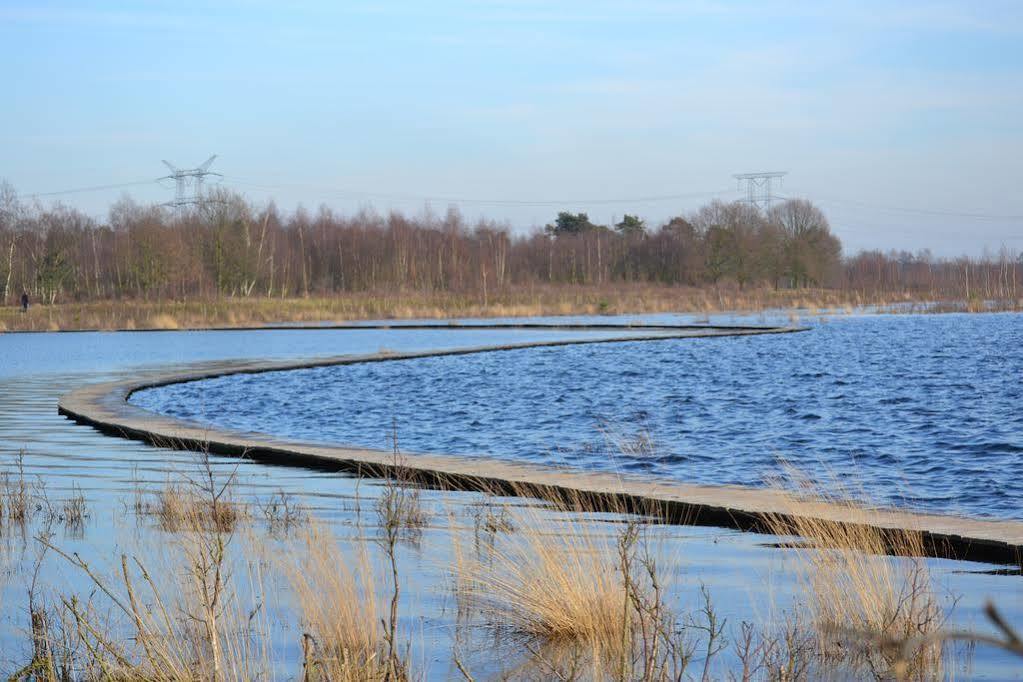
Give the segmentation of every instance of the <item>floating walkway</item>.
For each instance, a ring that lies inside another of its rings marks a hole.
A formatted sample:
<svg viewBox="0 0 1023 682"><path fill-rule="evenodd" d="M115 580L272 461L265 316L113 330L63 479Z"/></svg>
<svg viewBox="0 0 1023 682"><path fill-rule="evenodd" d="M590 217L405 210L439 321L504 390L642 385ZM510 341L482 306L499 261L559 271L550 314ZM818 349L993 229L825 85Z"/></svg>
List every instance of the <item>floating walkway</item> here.
<svg viewBox="0 0 1023 682"><path fill-rule="evenodd" d="M528 495L549 499L585 499L612 509L654 510L671 522L764 531L767 518L793 518L791 499L780 491L747 487L684 484L643 477L547 466L484 457L414 454L396 463L392 453L379 450L301 443L194 424L144 410L127 402L132 393L147 388L237 374L251 374L309 368L570 345L790 333L798 328L643 325L604 325L396 324L388 328L485 329L538 329L592 331L621 330L623 335L613 337L564 339L419 352L385 352L294 361L228 361L205 364L200 369L174 370L130 379L87 386L64 395L59 402L58 413L109 434L161 446L245 457L255 461L380 477L409 472L422 484L454 489L483 490L512 495ZM928 553L938 557L1019 565L1023 554L1023 522L974 519L879 508L861 516L873 527L890 530L916 530L923 534ZM849 509L839 504L799 504L799 513L830 521L849 523ZM354 325L334 328L352 329L380 328L384 325Z"/></svg>

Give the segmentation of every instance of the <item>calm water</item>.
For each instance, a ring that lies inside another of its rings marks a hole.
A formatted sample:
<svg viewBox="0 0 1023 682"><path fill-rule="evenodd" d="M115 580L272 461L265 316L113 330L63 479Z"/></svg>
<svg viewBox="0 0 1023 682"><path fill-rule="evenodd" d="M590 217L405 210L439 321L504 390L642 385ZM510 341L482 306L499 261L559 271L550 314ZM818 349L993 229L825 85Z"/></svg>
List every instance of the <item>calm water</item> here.
<svg viewBox="0 0 1023 682"><path fill-rule="evenodd" d="M406 351L566 337L564 332L406 330L314 331L281 330L253 332L223 332L0 334L0 474L17 478L22 471L36 501L46 500L59 510L63 501L80 492L86 499L88 519L82 528L65 528L60 522L46 523L38 513L24 529L0 524L0 674L4 679L29 661L27 593L40 547L33 538L44 533L62 550L79 554L103 575L117 577L121 554L142 557L154 571L161 571L161 556L176 538L131 510L137 491L149 495L170 482L196 476L196 455L106 436L57 415L58 397L81 385L162 371L169 367L194 368L211 361L251 358L300 358L374 352L384 348ZM464 506L478 501L477 495L425 492L424 503L437 523L426 530L420 547L402 547L401 559L408 597L401 605L402 629L413 648L418 668L434 678L449 678L453 616L449 575L451 536L465 528ZM378 533L372 511L381 487L374 481L358 482L349 476L214 457L212 465L219 481L235 478L233 498L251 508L257 529L262 529L260 506L281 493L290 495L344 543L371 543ZM51 551L40 566L37 590L51 603L73 592L87 599L95 586ZM280 661L281 679L294 678L301 655L297 634L301 626L290 619L285 593L281 593L282 606L268 615L277 624L271 644L272 661ZM734 550L768 561L774 554L758 547L762 539L716 529L685 529L684 534L711 547L711 539L735 537ZM248 561L239 548L234 569L245 576ZM461 528L449 528L448 513L463 521ZM357 520L355 509L369 509ZM732 576L737 576L742 564L737 561Z"/></svg>
<svg viewBox="0 0 1023 682"><path fill-rule="evenodd" d="M229 377L150 390L132 397L141 406L191 420L296 439L388 447L393 422L404 450L506 457L591 469L608 469L706 483L763 485L790 465L815 476L846 479L856 492L878 502L978 516L1023 518L1023 490L1017 485L1023 461L1023 318L1016 314L977 315L865 316L832 318L801 334L719 339L692 339L537 349Z"/></svg>

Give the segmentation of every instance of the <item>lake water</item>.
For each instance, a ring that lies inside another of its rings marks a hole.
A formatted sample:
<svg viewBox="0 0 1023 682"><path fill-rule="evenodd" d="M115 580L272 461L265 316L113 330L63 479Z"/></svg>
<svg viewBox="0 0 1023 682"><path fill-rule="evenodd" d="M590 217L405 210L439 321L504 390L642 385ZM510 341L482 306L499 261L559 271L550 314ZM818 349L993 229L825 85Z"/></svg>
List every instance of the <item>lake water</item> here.
<svg viewBox="0 0 1023 682"><path fill-rule="evenodd" d="M195 471L195 455L108 437L56 414L58 396L81 385L229 359L292 359L392 350L414 350L573 337L575 333L419 330L306 331L284 330L264 332L199 332L0 335L0 469L13 477L19 471L55 505L80 491L89 507L83 528L68 528L41 522L0 538L0 673L9 674L28 661L27 589L39 554L35 536L45 532L64 551L77 553L104 575L117 577L122 553L149 561L174 544L174 535L131 512L132 498L141 490L146 494ZM674 603L687 611L699 607L701 585L708 587L720 616L733 625L743 620L770 621L777 608L800 593L791 571L791 551L771 546L776 538L714 528L660 527L653 531L663 538ZM415 669L427 679L450 679L459 676L451 661L457 609L451 593L451 547L473 533L468 512L480 497L466 493L423 491L431 520L417 546L402 546L399 559L404 582L399 621ZM251 506L258 526L259 506L280 491L293 496L347 547L374 544L378 531L371 511L381 485L337 474L214 457L211 463L219 479L236 476L234 499ZM958 595L951 622L966 626L982 624L983 600L994 595L1009 618L1023 622L1023 596L1018 577L982 573L993 566L933 560L927 562L946 606ZM415 419L402 419L400 391L390 384L394 401L353 391L342 401L325 391L323 399L359 413L371 407L376 414L365 419L365 444L381 446L392 415L401 421L401 437L408 450L416 437L422 450L450 451L448 441L425 442L427 434L414 432ZM846 321L832 320L810 333L754 339L722 339L638 344L626 356L633 367L641 359L672 351L679 358L707 346L708 362L728 365L727 357L761 340L785 352L786 344L809 344L815 332L828 333ZM263 604L268 621L275 623L269 649L281 675L297 675L299 625L287 611L288 593L277 585L273 603ZM90 595L95 586L51 551L38 568L37 591L51 602L57 594ZM467 664L482 678L521 659L514 651L496 662L485 631L475 631L463 642ZM584 426L601 420L580 419L573 428L580 440L561 440L563 459L581 467L597 458L585 456L585 442L602 443L605 438ZM976 655L970 674L1001 680L1013 673L1013 660L985 650ZM449 387L459 375L432 370L407 397L419 401L432 386ZM628 436L643 430L662 440L648 417L631 433L626 410L603 414ZM533 356L516 351L498 356L470 356L473 364L503 357L515 371L527 371ZM557 368L584 348L540 350L549 368ZM238 405L205 400L207 419L234 416ZM614 518L592 524L592 532L612 538L619 527ZM464 431L461 436L495 444L504 438L484 437L482 425ZM376 365L382 372L416 372L415 363ZM692 317L643 316L651 322L692 323ZM449 394L436 403L471 404L474 397ZM774 319L721 317L713 322L763 323ZM276 415L258 428L272 432L285 421ZM237 573L246 576L248 557L233 556ZM594 362L617 346L591 346ZM465 419L456 419L436 434L456 433ZM497 400L522 405L511 390ZM584 371L575 387L582 391L590 380ZM362 378L361 392L373 386L369 378ZM512 447L499 455L522 456ZM549 390L539 377L534 390ZM601 388L622 394L611 382ZM537 413L549 407L537 399ZM498 418L481 415L497 427ZM584 454L570 459L572 448ZM489 379L500 382L497 369Z"/></svg>
<svg viewBox="0 0 1023 682"><path fill-rule="evenodd" d="M389 448L393 424L405 451L481 455L592 469L613 470L700 483L765 485L792 468L818 479L842 478L854 493L879 503L976 516L1023 518L1023 491L1017 483L1023 468L1023 320L1020 314L982 315L885 315L830 318L799 334L556 347L234 376L146 390L131 397L137 405L184 419L246 431L260 431L291 439Z"/></svg>

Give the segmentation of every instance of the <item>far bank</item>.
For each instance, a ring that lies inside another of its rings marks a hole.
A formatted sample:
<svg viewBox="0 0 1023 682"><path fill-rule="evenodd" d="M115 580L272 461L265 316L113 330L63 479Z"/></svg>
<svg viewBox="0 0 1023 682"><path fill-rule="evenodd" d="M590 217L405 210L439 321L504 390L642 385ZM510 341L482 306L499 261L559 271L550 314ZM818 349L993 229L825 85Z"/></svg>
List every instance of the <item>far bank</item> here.
<svg viewBox="0 0 1023 682"><path fill-rule="evenodd" d="M757 313L767 311L787 311L794 320L801 316L847 312L866 307L883 312L979 312L1023 309L1023 300L943 300L905 291L881 296L835 289L794 289L666 286L618 283L611 285L547 285L508 287L481 295L477 292L397 290L366 291L327 297L272 298L264 297L229 297L181 300L117 299L81 302L61 302L51 305L32 304L26 313L16 306L0 307L0 331L46 331L144 329L195 329L283 324L309 324L388 319L507 318L565 315L618 315L664 313L707 314L725 312Z"/></svg>

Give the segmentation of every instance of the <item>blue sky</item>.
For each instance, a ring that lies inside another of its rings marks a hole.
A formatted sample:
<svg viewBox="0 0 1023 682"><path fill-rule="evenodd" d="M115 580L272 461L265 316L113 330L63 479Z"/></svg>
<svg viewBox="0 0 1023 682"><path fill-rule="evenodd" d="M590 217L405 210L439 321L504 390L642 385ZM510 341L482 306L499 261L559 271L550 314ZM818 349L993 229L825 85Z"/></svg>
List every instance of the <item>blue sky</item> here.
<svg viewBox="0 0 1023 682"><path fill-rule="evenodd" d="M192 167L216 152L224 184L259 202L273 196L282 207L330 205L349 212L371 203L377 210L444 211L454 199L468 218L486 215L523 230L549 221L559 208L587 211L601 222L635 212L655 222L714 198L738 198L733 172L788 170L779 194L806 196L825 208L847 249L931 247L939 255L1023 247L1023 6L1021 2L750 2L232 2L0 2L0 59L5 66L4 98L0 99L0 175L25 194L152 179L164 174L160 159ZM99 215L124 189L62 195L58 199ZM153 184L129 189L142 201L169 200L172 190Z"/></svg>

